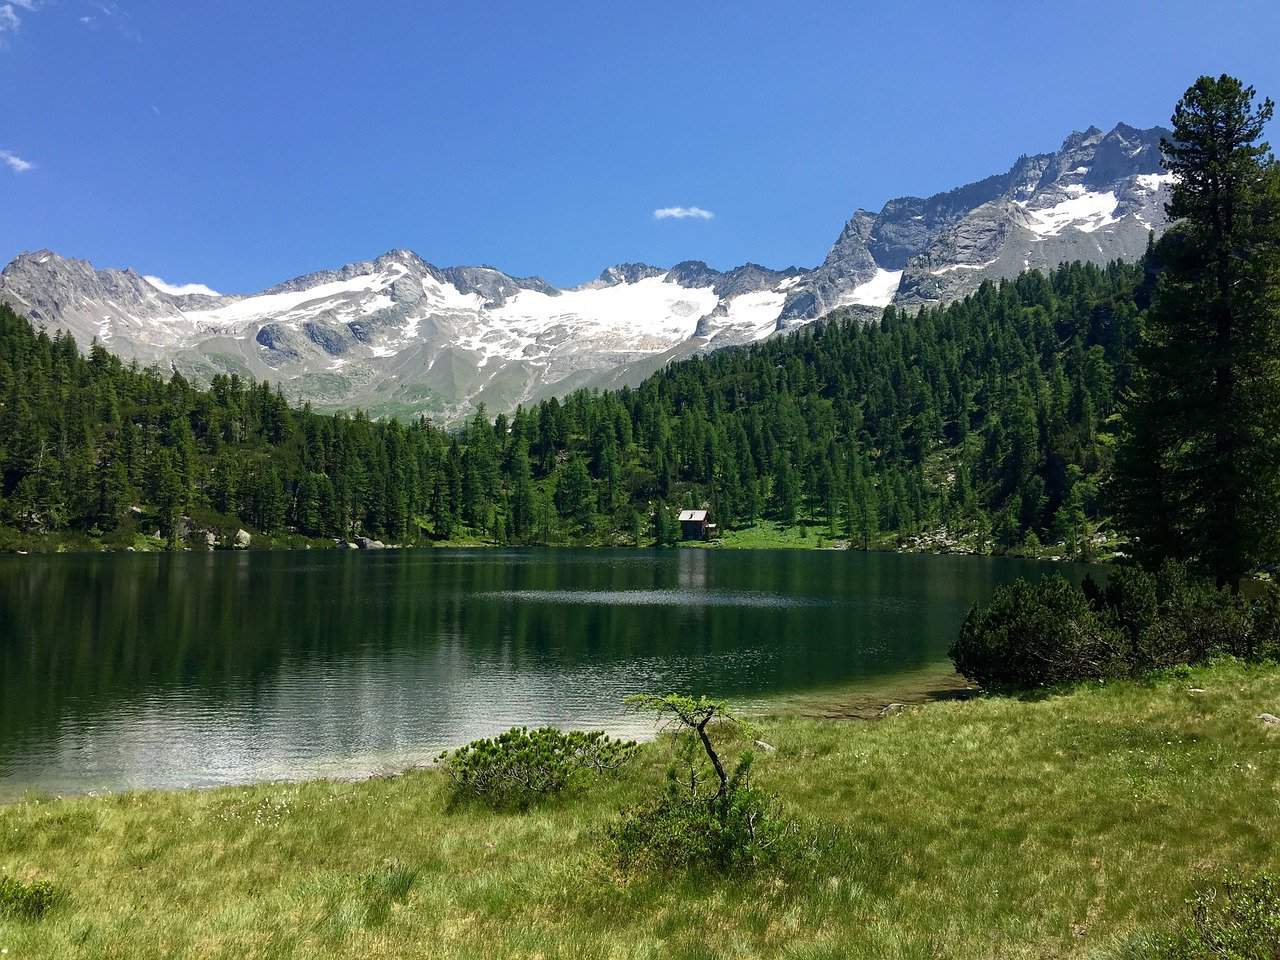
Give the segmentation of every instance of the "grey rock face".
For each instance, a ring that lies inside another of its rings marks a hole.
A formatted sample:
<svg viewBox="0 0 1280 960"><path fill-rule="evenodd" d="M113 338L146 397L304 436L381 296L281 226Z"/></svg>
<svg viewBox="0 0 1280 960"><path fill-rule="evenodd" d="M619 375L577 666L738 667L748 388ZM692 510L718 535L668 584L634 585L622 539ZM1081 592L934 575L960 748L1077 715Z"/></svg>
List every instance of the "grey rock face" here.
<svg viewBox="0 0 1280 960"><path fill-rule="evenodd" d="M868 246L876 223L875 217L860 208L846 224L823 263L792 290L784 304L777 324L780 330L818 317L850 301L843 296L874 277L879 267Z"/></svg>
<svg viewBox="0 0 1280 960"><path fill-rule="evenodd" d="M595 283L607 286L635 283L641 280L664 275L667 271L662 268L646 264L629 262L608 267L603 270Z"/></svg>
<svg viewBox="0 0 1280 960"><path fill-rule="evenodd" d="M879 274L886 285L893 284L892 272L903 271L891 298L893 303L909 306L953 300L975 290L983 280L1012 277L1029 268L1046 268L1075 259L1099 263L1115 258L1135 258L1144 251L1149 231L1161 232L1168 224L1163 211L1170 186L1160 167L1160 138L1171 134L1160 127L1142 130L1121 123L1107 134L1095 127L1069 135L1057 152L1019 157L1007 172L927 198L903 197L888 201L878 215L859 210L847 224L823 264L793 288L779 319L779 329L810 320L836 307L858 302L856 290ZM863 302L874 298L875 291L864 288Z"/></svg>
<svg viewBox="0 0 1280 960"><path fill-rule="evenodd" d="M445 269L442 273L460 293L477 293L484 299L486 307L496 307L504 305L508 299L525 289L534 290L550 295L558 295L559 291L540 278L513 278L502 273L495 268L485 266L481 267L454 267Z"/></svg>

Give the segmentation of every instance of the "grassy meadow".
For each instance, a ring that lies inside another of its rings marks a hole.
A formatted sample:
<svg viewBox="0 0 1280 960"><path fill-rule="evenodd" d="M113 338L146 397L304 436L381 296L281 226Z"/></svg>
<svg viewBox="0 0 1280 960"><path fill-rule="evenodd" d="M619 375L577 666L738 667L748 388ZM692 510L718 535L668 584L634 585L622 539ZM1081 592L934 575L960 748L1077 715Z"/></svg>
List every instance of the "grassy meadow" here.
<svg viewBox="0 0 1280 960"><path fill-rule="evenodd" d="M1280 728L1255 719L1262 712L1280 713L1280 669L1224 662L1139 683L1084 687L1031 699L987 698L913 706L872 722L762 716L747 734L777 746L758 758L754 782L779 794L810 844L804 861L733 879L618 874L602 833L622 808L654 794L662 778L668 746L662 739L645 746L622 776L524 815L449 808L447 780L433 768L359 783L324 782L60 799L36 797L0 808L0 875L56 882L66 897L40 920L0 919L0 946L6 960L25 958L301 958L305 957L860 958L1117 957L1130 937L1184 920L1183 900L1204 877L1280 868Z"/></svg>

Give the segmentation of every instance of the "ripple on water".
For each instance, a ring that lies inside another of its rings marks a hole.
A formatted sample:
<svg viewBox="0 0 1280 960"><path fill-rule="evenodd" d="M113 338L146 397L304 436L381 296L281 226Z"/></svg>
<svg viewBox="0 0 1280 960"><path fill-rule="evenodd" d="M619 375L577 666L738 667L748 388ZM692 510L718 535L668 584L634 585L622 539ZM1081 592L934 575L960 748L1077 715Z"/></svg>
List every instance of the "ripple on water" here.
<svg viewBox="0 0 1280 960"><path fill-rule="evenodd" d="M622 606L710 606L783 608L836 606L837 602L828 598L793 596L753 591L691 590L672 589L668 590L517 590L491 591L475 595L481 597L516 602Z"/></svg>

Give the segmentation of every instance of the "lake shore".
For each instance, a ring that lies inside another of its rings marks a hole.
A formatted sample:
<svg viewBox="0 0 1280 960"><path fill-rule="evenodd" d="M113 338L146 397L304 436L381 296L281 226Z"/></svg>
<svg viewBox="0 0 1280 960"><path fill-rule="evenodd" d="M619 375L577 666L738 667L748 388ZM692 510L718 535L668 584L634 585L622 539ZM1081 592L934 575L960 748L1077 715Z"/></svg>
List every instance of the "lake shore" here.
<svg viewBox="0 0 1280 960"><path fill-rule="evenodd" d="M759 756L754 782L780 794L789 815L822 839L817 869L806 877L770 872L749 880L688 882L616 874L600 832L625 807L657 791L666 761L666 742L649 743L620 779L522 816L449 809L444 775L432 768L355 783L329 781L27 801L0 808L0 872L54 881L67 899L39 922L0 921L0 944L13 957L296 957L344 954L365 957L867 957L931 955L944 941L948 957L1106 955L1128 936L1181 921L1183 897L1205 876L1280 868L1280 752L1276 729L1255 718L1275 711L1280 668L1224 662L1139 683L1093 685L1027 699L985 697L901 708L877 722L852 724L792 715L759 715L748 734L777 747ZM381 899L374 878L393 868L411 879L401 895Z"/></svg>
<svg viewBox="0 0 1280 960"><path fill-rule="evenodd" d="M1123 558L1123 541L1112 533L1093 532L1084 556L1062 543L1027 545L1009 548L968 535L952 536L944 530L902 536L878 535L864 544L851 542L848 537L830 534L826 524L815 520L786 525L768 521L725 531L713 540L678 542L675 548L723 550L861 550L939 555L999 556L1073 562L1105 562ZM358 549L358 538L345 541L286 533L269 536L245 530L248 540L237 546L237 530L218 531L213 540L197 540L174 548L154 531L137 530L124 535L96 536L80 533L24 533L0 526L0 554L35 555L65 553L171 552L237 550L319 550ZM446 540L426 540L386 546L402 549L508 549L512 547L478 533ZM654 549L653 543L603 542L584 541L548 544L527 544L532 547L607 549Z"/></svg>

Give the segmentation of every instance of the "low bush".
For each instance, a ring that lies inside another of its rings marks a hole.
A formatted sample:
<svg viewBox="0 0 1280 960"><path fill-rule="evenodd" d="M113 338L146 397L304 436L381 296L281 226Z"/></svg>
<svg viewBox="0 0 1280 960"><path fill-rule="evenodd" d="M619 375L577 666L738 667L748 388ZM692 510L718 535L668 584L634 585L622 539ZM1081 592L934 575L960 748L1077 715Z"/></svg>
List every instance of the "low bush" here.
<svg viewBox="0 0 1280 960"><path fill-rule="evenodd" d="M474 800L495 809L524 810L546 798L560 793L583 776L604 774L623 766L634 754L635 742L613 739L600 731L562 731L549 727L532 730L517 726L493 739L481 739L455 750L441 754L440 759L453 784L455 801Z"/></svg>
<svg viewBox="0 0 1280 960"><path fill-rule="evenodd" d="M655 803L634 807L608 830L620 869L658 872L690 871L722 874L739 873L776 862L795 836L794 826L783 817L777 798L747 784L746 771L751 762L749 753L740 762L732 783L725 793L707 797L699 796L670 774L666 790Z"/></svg>
<svg viewBox="0 0 1280 960"><path fill-rule="evenodd" d="M644 695L628 699L631 706L657 714L659 725L674 733L675 757L668 771L666 788L655 802L635 807L608 831L618 864L623 870L642 869L659 872L688 871L726 874L740 872L777 861L797 831L783 816L777 798L752 786L749 781L754 758L750 751L743 751L730 774L708 732L714 728L734 728L740 725L721 702L678 695Z"/></svg>
<svg viewBox="0 0 1280 960"><path fill-rule="evenodd" d="M1090 579L1079 589L1058 575L1033 582L1020 580L997 589L988 605L974 605L949 653L959 673L991 689L1046 686L1066 682L1139 675L1181 664L1195 664L1223 654L1246 660L1274 659L1280 656L1280 589L1260 584L1250 597L1217 588L1211 581L1191 575L1183 564L1168 562L1155 574L1137 568L1121 567L1111 572L1105 589Z"/></svg>
<svg viewBox="0 0 1280 960"><path fill-rule="evenodd" d="M1173 934L1143 935L1136 938L1118 953L1120 960L1275 960L1280 954L1280 878L1265 874L1248 881L1226 879L1207 886L1189 902L1191 917L1189 924Z"/></svg>
<svg viewBox="0 0 1280 960"><path fill-rule="evenodd" d="M1156 574L1134 567L1119 567L1110 575L1106 589L1099 589L1090 580L1084 588L1096 608L1124 630L1129 650L1126 660L1135 674L1185 663L1197 663L1219 654L1229 654L1245 659L1256 658L1266 644L1257 643L1257 631L1266 624L1268 600L1276 591L1265 587L1257 601L1217 588L1211 581L1191 575L1183 563L1166 562Z"/></svg>
<svg viewBox="0 0 1280 960"><path fill-rule="evenodd" d="M36 920L43 916L63 899L64 893L60 887L48 881L41 880L23 881L10 876L0 875L0 918L23 920Z"/></svg>
<svg viewBox="0 0 1280 960"><path fill-rule="evenodd" d="M1081 590L1058 575L1033 582L1022 580L998 588L987 606L974 605L949 653L959 673L989 688L1028 687L1084 679L1097 679L1123 674L1126 645L1122 632L1098 614Z"/></svg>

